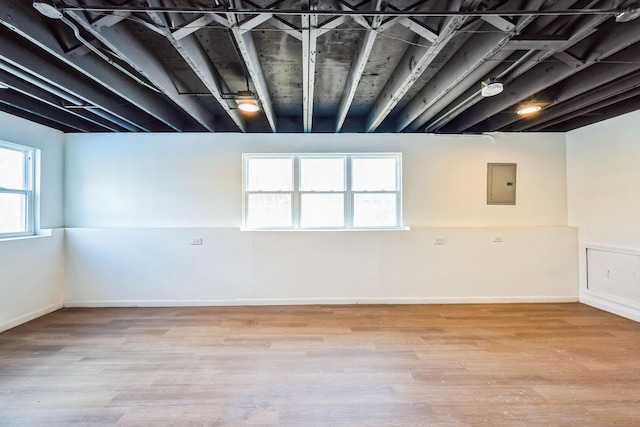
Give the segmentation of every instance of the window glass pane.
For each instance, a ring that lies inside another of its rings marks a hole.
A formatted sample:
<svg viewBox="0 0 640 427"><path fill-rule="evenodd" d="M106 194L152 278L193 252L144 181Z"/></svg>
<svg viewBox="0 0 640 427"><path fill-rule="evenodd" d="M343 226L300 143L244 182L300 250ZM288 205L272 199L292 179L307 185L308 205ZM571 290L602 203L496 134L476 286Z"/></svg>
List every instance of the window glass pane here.
<svg viewBox="0 0 640 427"><path fill-rule="evenodd" d="M396 194L354 194L354 207L353 218L354 226L359 227L390 226L397 226L397 221Z"/></svg>
<svg viewBox="0 0 640 427"><path fill-rule="evenodd" d="M303 227L344 227L344 194L324 194L301 194L301 214L300 225Z"/></svg>
<svg viewBox="0 0 640 427"><path fill-rule="evenodd" d="M12 194L0 193L0 233L18 233L27 231L26 227L25 214L26 196L22 194Z"/></svg>
<svg viewBox="0 0 640 427"><path fill-rule="evenodd" d="M252 228L279 227L288 227L292 225L292 206L290 194L248 194L247 219L247 227Z"/></svg>
<svg viewBox="0 0 640 427"><path fill-rule="evenodd" d="M355 191L393 191L397 189L396 162L396 158L375 158L371 159L363 158L354 158L352 161L352 189Z"/></svg>
<svg viewBox="0 0 640 427"><path fill-rule="evenodd" d="M345 161L341 158L326 159L318 158L300 158L300 189L303 191L344 191L345 187Z"/></svg>
<svg viewBox="0 0 640 427"><path fill-rule="evenodd" d="M18 151L0 148L0 187L12 189L25 189L25 153Z"/></svg>
<svg viewBox="0 0 640 427"><path fill-rule="evenodd" d="M279 158L269 159L254 158L248 159L247 184L247 190L252 191L293 191L293 159L289 158Z"/></svg>

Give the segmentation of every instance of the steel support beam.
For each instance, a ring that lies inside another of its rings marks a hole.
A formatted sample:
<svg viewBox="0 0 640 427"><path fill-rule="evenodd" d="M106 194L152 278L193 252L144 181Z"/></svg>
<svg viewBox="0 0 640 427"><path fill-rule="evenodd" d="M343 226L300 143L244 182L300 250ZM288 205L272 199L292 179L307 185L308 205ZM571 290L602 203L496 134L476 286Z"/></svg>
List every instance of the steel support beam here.
<svg viewBox="0 0 640 427"><path fill-rule="evenodd" d="M512 52L505 48L513 37L534 21L536 16L521 17L515 25L508 21L491 19L487 22L493 26L499 25L510 31L506 33L482 32L469 40L442 68L409 103L399 115L398 122L396 128L398 132L408 128L412 130L417 130L468 89L474 85L478 85L482 78L491 72L499 63L507 58ZM534 9L543 6L544 0L536 0L527 5Z"/></svg>
<svg viewBox="0 0 640 427"><path fill-rule="evenodd" d="M372 21L371 28L362 39L348 74L342 96L339 106L337 115L335 131L340 132L354 98L359 83L363 74L375 41L378 34L378 29L382 21L382 16L375 16ZM386 0L376 0L372 2L373 10L382 10L386 4Z"/></svg>
<svg viewBox="0 0 640 427"><path fill-rule="evenodd" d="M534 131L542 131L547 128L579 118L606 107L620 103L636 96L640 95L640 87L636 86L633 88L627 88L615 95L607 98L601 99L600 101L590 100L579 108L575 108L575 110L562 115L555 119L533 128Z"/></svg>
<svg viewBox="0 0 640 427"><path fill-rule="evenodd" d="M317 36L318 16L314 14L304 14L302 17L302 54L303 76L303 129L305 133L311 132L312 128L313 114L313 107L315 84L315 70L316 56ZM307 11L311 12L315 11L317 0L305 0L302 5Z"/></svg>
<svg viewBox="0 0 640 427"><path fill-rule="evenodd" d="M219 73L211 61L204 49L195 35L191 34L178 40L175 38L166 24L164 16L155 12L148 12L149 17L161 29L163 34L174 47L218 102L240 130L245 131L245 127L244 118L239 114L238 110L231 107L226 99L223 99L222 94L229 91ZM173 0L146 0L150 7L157 7ZM185 22L181 15L172 15L173 22L179 26Z"/></svg>
<svg viewBox="0 0 640 427"><path fill-rule="evenodd" d="M241 30L242 23L238 15L234 14L228 14L227 17L231 25L230 29L243 60L261 104L264 113L273 132L277 132L276 118L266 80L252 34ZM237 0L232 0L232 6L239 8L241 6Z"/></svg>
<svg viewBox="0 0 640 427"><path fill-rule="evenodd" d="M409 126L414 130L423 125L437 113L444 106L440 102L437 109L429 109L445 97L446 106L473 85L479 85L479 78L487 74L501 61L507 58L511 52L502 49L508 42L514 33L506 34L486 31L479 34L469 40L439 71L416 95L407 105L399 115L396 130L400 132ZM513 30L520 31L536 18L534 17L526 17L520 21Z"/></svg>
<svg viewBox="0 0 640 427"><path fill-rule="evenodd" d="M429 47L423 46L427 41L423 39L418 45L409 47L377 99L374 103L367 118L366 131L371 132L375 131L390 113L441 51L454 36L456 32L466 21L466 17L457 16L448 19L441 29L436 41Z"/></svg>
<svg viewBox="0 0 640 427"><path fill-rule="evenodd" d="M576 114L571 120L564 121L556 125L546 128L545 131L560 132L567 132L578 128L605 120L640 109L640 94L628 99L619 99L612 105L606 101L584 110L580 114Z"/></svg>
<svg viewBox="0 0 640 427"><path fill-rule="evenodd" d="M119 127L103 118L94 115L84 109L67 108L63 100L44 89L29 83L22 79L4 70L0 70L0 81L17 93L19 93L24 97L32 98L40 103L41 110L48 110L57 109L66 116L65 121L69 127L84 131L90 130L95 132L102 131L122 132L123 128ZM5 91L1 90L0 95L5 95Z"/></svg>
<svg viewBox="0 0 640 427"><path fill-rule="evenodd" d="M509 76L512 80L506 85L505 90L500 96L483 99L482 103L475 105L467 110L449 130L458 133L466 131L475 125L516 104L593 64L597 61L613 54L622 49L624 45L619 38L623 37L627 38L628 26L618 27L616 31L621 33L613 38L610 34L605 38L600 38L593 50L593 55L581 66L573 67L561 62L539 64L533 61L526 62ZM605 20L601 15L588 18L586 23L571 37L567 44L572 45L594 33L596 27ZM554 54L553 50L538 53L545 59ZM531 70L525 77L524 72ZM634 38L630 33L628 38ZM506 124L491 129L500 128ZM625 24L632 25L636 22ZM635 25L640 28L640 23Z"/></svg>
<svg viewBox="0 0 640 427"><path fill-rule="evenodd" d="M625 77L640 70L640 63L634 60L640 56L640 49L635 50L631 47L608 58L618 63L598 63L581 73L576 74L563 82L561 92L554 96L553 105L548 106L535 117L517 121L507 129L511 131L520 131L549 126L545 123L570 113L578 109L586 107L590 102L599 102L610 96L616 95L628 88L634 88L636 83L640 81L640 77L636 75Z"/></svg>
<svg viewBox="0 0 640 427"><path fill-rule="evenodd" d="M215 131L215 122L212 112L196 99L192 97L179 94L168 71L157 57L137 39L137 37L124 26L108 27L102 27L98 32L92 25L82 11L68 11L69 15L88 32L98 39L114 53L124 60L140 74L150 81L168 97L207 130Z"/></svg>
<svg viewBox="0 0 640 427"><path fill-rule="evenodd" d="M297 28L288 22L276 16L266 22L270 25L301 41L303 40L302 32Z"/></svg>
<svg viewBox="0 0 640 427"><path fill-rule="evenodd" d="M38 85L42 88L61 97L78 106L90 106L97 107L90 110L92 114L102 117L123 128L132 132L149 131L143 127L139 127L136 123L136 111L132 110L130 106L122 104L122 100L97 89L86 81L71 73L69 69L40 56L36 52L25 50L24 46L6 37L0 37L0 67L17 76Z"/></svg>
<svg viewBox="0 0 640 427"><path fill-rule="evenodd" d="M0 6L0 23L54 57L117 95L134 106L153 117L163 124L162 128L156 127L151 130L166 130L165 126L178 132L184 128L183 120L177 112L176 108L164 99L160 99L156 93L130 79L125 77L114 68L94 55L87 55L76 57L68 55L48 30L42 23L42 17L32 8L26 9L24 4L14 4L16 1L1 1Z"/></svg>
<svg viewBox="0 0 640 427"><path fill-rule="evenodd" d="M253 29L272 18L274 16L270 14L264 14L262 15L258 15L248 19L246 19L241 22L235 22L235 26L243 33L244 33ZM233 25L233 19L228 19L231 24ZM240 8L240 5L235 7ZM231 14L232 16L235 14Z"/></svg>
<svg viewBox="0 0 640 427"><path fill-rule="evenodd" d="M579 76L579 72L585 70L604 59L625 64L631 73L638 66L637 59L640 55L640 49L632 47L621 51L624 47L640 41L640 21L634 21L618 27L609 33L608 38L600 39L583 65L579 66L571 66L564 63L557 63L547 66L533 77L528 75L513 82L508 89L508 94L504 98L513 102L500 111L527 99L535 95L557 83L574 75ZM487 119L485 125L494 130L503 128L515 122L529 118L512 114L499 114ZM600 76L591 73L591 79L598 80L604 83L609 79L607 75ZM582 77L587 82L587 76ZM630 61L632 65L627 65Z"/></svg>
<svg viewBox="0 0 640 427"><path fill-rule="evenodd" d="M0 110L14 116L23 118L32 122L39 123L50 128L72 133L77 131L74 128L50 119L42 114L31 111L27 108L23 108L20 106L7 101L3 101L0 96Z"/></svg>
<svg viewBox="0 0 640 427"><path fill-rule="evenodd" d="M227 28L231 27L230 26L229 21L225 19L216 14L206 14L192 21L186 23L177 29L172 32L173 37L177 40L179 40L195 32L209 24L215 22Z"/></svg>

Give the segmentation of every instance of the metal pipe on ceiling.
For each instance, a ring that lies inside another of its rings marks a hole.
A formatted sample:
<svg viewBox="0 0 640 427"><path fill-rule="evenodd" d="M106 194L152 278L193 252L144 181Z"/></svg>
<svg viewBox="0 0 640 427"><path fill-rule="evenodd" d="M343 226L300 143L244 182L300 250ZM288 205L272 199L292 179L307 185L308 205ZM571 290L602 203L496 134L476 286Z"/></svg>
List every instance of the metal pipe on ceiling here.
<svg viewBox="0 0 640 427"><path fill-rule="evenodd" d="M365 10L316 10L311 14L321 16L373 16L396 17L454 17L458 16L471 17L504 16L527 16L531 15L548 16L615 15L621 13L625 9L566 9L562 10L494 10L472 11L455 11L439 10L423 11L387 10L383 11ZM292 9L254 9L182 7L108 6L67 6L58 7L59 11L79 11L99 13L114 12L145 13L151 12L166 13L199 14L215 14L238 13L249 15L260 15L265 14L287 16L295 16L310 15L308 11Z"/></svg>

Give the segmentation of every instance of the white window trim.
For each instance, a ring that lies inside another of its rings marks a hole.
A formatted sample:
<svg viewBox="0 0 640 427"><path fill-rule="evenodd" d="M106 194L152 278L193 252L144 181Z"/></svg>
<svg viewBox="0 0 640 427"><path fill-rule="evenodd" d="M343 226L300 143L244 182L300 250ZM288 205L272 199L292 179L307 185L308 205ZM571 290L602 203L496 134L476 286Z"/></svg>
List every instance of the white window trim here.
<svg viewBox="0 0 640 427"><path fill-rule="evenodd" d="M0 239L10 239L34 236L36 235L36 213L37 209L36 184L36 173L37 149L30 147L11 143L4 141L0 141L0 148L21 152L25 154L25 176L23 177L25 185L25 189L11 189L0 187L0 194L21 194L25 195L26 205L26 216L24 219L26 222L26 230L22 232L4 233L0 233Z"/></svg>
<svg viewBox="0 0 640 427"><path fill-rule="evenodd" d="M403 225L402 172L402 153L300 153L243 153L242 212L242 223L241 230L246 231L386 231L409 230ZM315 158L320 159L341 158L345 159L345 191L303 191L299 190L300 178L300 158ZM329 194L345 194L344 214L345 218L345 227L300 227L300 218L301 194L312 194L324 193ZM280 159L289 158L293 159L293 191L250 191L246 190L248 179L248 159ZM291 194L292 200L292 226L282 227L247 227L248 209L248 195L253 194L277 194L284 193ZM393 191L352 191L352 161L355 158L373 159L378 158L396 158L396 175L397 189ZM354 194L389 194L396 193L396 224L391 226L357 227L353 226L353 206Z"/></svg>

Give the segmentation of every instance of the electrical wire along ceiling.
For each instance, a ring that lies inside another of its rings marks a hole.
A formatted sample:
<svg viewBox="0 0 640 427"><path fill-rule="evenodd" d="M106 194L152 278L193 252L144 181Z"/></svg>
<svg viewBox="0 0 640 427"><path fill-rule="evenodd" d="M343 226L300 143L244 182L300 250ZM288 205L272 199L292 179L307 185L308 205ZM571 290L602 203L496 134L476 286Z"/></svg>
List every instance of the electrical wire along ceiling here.
<svg viewBox="0 0 640 427"><path fill-rule="evenodd" d="M2 0L0 10L0 110L67 132L408 132L463 133L503 131L567 131L640 108L640 9L640 2L620 0L388 0L145 0L126 1L68 0Z"/></svg>

